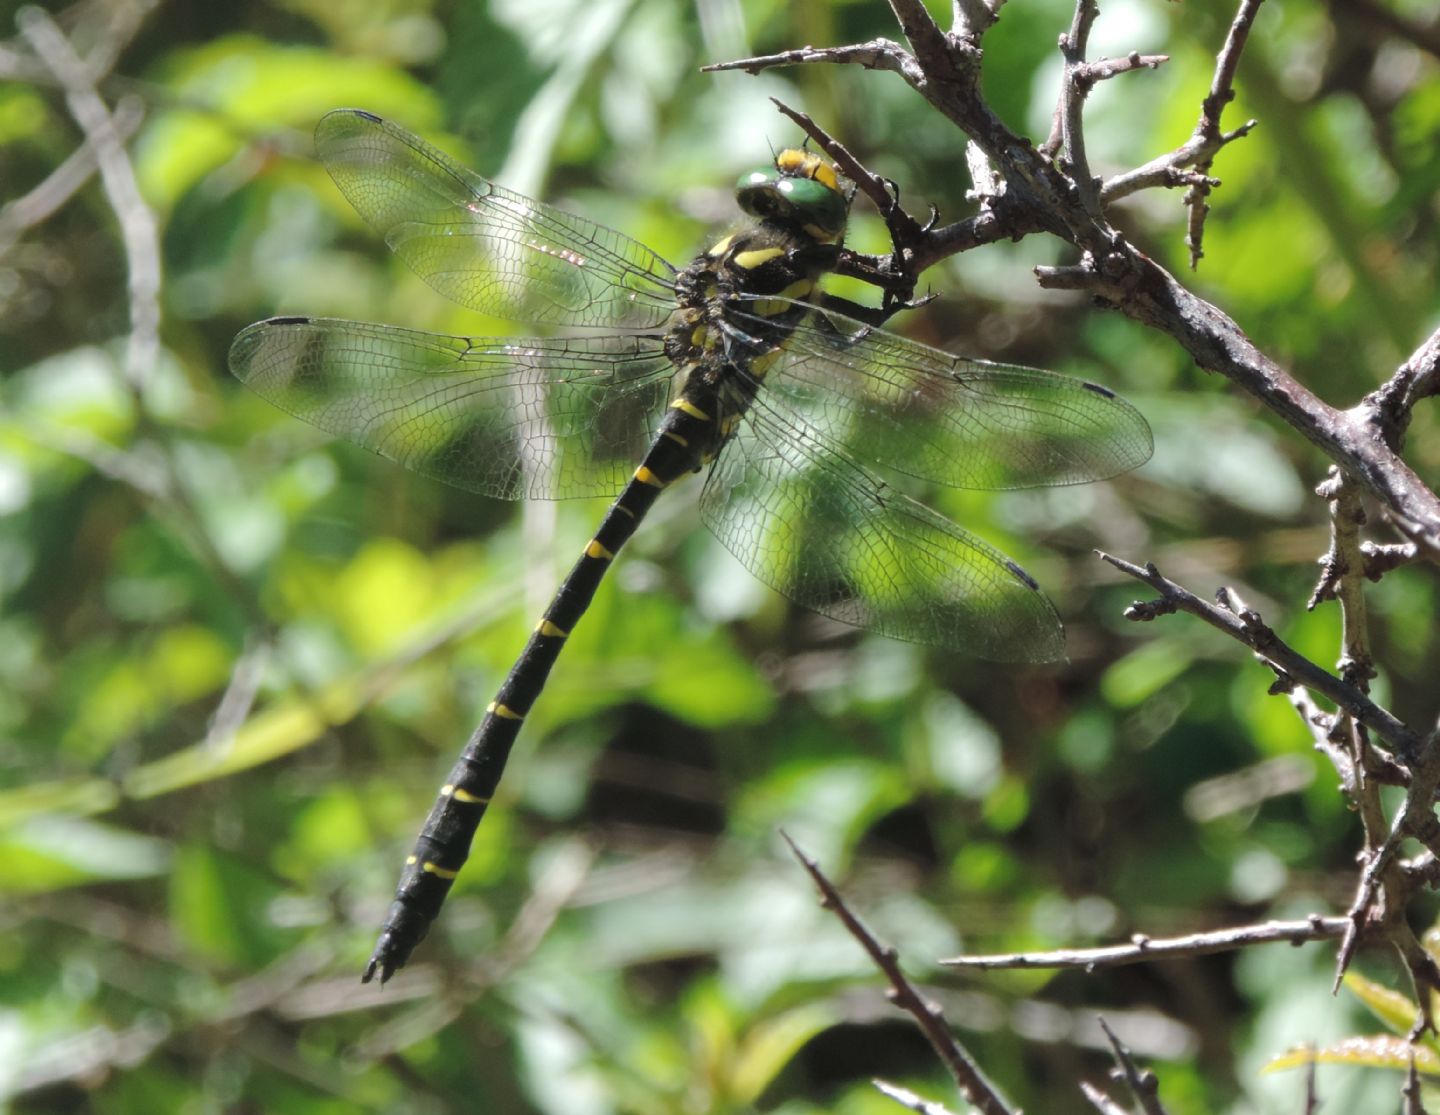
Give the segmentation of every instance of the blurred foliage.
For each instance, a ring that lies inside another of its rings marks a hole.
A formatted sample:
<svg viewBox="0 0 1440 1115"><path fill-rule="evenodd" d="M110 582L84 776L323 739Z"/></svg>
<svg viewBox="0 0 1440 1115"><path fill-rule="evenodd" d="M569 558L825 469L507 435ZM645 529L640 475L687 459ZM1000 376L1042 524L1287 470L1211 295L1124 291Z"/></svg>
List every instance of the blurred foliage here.
<svg viewBox="0 0 1440 1115"><path fill-rule="evenodd" d="M537 707L455 895L413 964L380 993L356 980L419 818L601 505L506 506L433 485L304 427L240 390L223 365L234 332L271 312L329 314L469 333L507 329L444 304L370 237L310 156L308 132L325 109L358 104L422 132L478 169L624 230L680 262L735 216L727 184L794 135L767 96L805 108L901 190L914 212L966 213L963 139L891 76L857 69L702 75L706 61L898 34L883 3L761 0L292 0L212 4L174 2L149 10L101 90L146 109L129 151L162 233L162 359L126 382L126 257L104 190L93 180L45 221L0 237L0 1086L15 1111L146 1112L893 1112L871 1075L956 1103L940 1069L776 839L782 825L820 862L939 999L989 1074L1029 1111L1079 1110L1075 1081L1106 1071L1097 1010L1159 1075L1171 1112L1297 1111L1301 1074L1259 1071L1290 1046L1330 1047L1365 1024L1328 990L1332 953L1319 945L1093 975L1022 972L961 981L930 964L953 953L1108 941L1344 907L1357 829L1295 716L1238 646L1182 616L1136 629L1119 617L1136 590L1106 574L1091 548L1152 560L1199 592L1232 582L1293 645L1325 664L1339 655L1334 608L1303 611L1326 541L1319 455L1155 334L1035 286L1029 266L1061 257L1043 237L969 253L927 277L940 300L895 326L960 352L1060 369L1115 386L1150 416L1158 449L1149 467L1106 486L999 496L935 492L934 506L984 529L1039 576L1068 622L1070 661L1047 669L1000 668L824 625L757 586L703 530L683 496L666 498L616 567ZM1222 154L1198 285L1271 353L1340 407L1377 385L1436 321L1438 64L1337 0L1271 0L1247 51L1229 124L1254 116L1261 126ZM1167 52L1169 65L1101 84L1088 108L1091 159L1107 172L1136 165L1188 136L1230 13L1228 5L1111 0L1091 53ZM1039 138L1049 130L1066 2L1013 0L985 44L986 89L1005 119ZM1403 716L1434 696L1436 581L1404 569L1370 592L1381 698ZM0 83L0 201L20 199L83 143L52 82ZM1175 192L1127 201L1118 220L1157 259L1185 268L1184 214ZM1394 1078L1348 1067L1321 1069L1321 1093L1334 1110L1393 1110ZM104 50L127 6L95 0L56 12L81 50ZM1433 409L1416 413L1408 455L1422 476L1438 475L1440 438ZM857 212L854 242L882 248L879 220ZM1386 0L1421 20L1427 0Z"/></svg>

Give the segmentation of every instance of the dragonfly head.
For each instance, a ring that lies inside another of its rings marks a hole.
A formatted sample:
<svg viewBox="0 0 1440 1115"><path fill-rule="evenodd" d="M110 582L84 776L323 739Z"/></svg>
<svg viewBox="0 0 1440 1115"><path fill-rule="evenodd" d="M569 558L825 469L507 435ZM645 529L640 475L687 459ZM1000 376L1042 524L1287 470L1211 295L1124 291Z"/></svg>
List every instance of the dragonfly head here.
<svg viewBox="0 0 1440 1115"><path fill-rule="evenodd" d="M819 242L833 243L843 235L848 215L849 197L843 189L836 170L814 153L796 149L785 149L777 155L772 165L755 169L741 176L736 187L737 201L744 212L757 218L799 228Z"/></svg>

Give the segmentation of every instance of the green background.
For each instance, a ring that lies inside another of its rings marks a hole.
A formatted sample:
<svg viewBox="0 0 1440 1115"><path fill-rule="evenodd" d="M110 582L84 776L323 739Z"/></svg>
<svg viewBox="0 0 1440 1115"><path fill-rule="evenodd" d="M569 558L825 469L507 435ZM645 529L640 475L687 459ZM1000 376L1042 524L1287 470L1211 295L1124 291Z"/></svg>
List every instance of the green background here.
<svg viewBox="0 0 1440 1115"><path fill-rule="evenodd" d="M163 354L134 391L125 383L126 262L114 215L96 182L0 253L0 1087L14 1110L70 1112L884 1112L900 1110L868 1084L877 1075L961 1109L939 1065L782 846L781 826L816 858L937 999L990 1076L1027 1111L1080 1111L1077 1080L1105 1081L1099 1012L1158 1074L1171 1112L1299 1110L1302 1074L1259 1072L1283 1050L1372 1028L1348 999L1329 997L1333 949L1316 945L1097 973L952 975L933 962L954 953L1105 943L1345 908L1358 829L1295 714L1244 650L1185 616L1136 627L1120 616L1135 596L1090 550L1150 561L1203 596L1232 583L1292 644L1328 669L1339 654L1335 608L1304 609L1326 541L1321 456L1155 333L1034 282L1030 267L1070 259L1047 237L978 249L926 273L937 301L892 326L956 352L1062 370L1113 386L1143 410L1157 434L1154 462L1108 485L1006 495L933 491L928 502L995 541L1037 575L1067 621L1069 662L1017 670L835 628L758 586L698 524L692 482L669 493L616 566L531 717L471 861L415 962L382 991L357 983L403 857L444 773L605 504L505 505L434 485L304 426L243 391L223 364L234 332L269 313L329 314L467 334L507 328L448 305L385 253L310 156L309 130L328 108L362 106L424 134L485 174L619 228L680 263L736 217L728 184L798 136L766 98L801 106L900 190L914 213L967 214L964 138L890 74L827 68L702 75L705 62L898 34L883 3L278 0L272 3L163 3L120 56L106 98L140 97L147 116L128 149L160 227ZM1435 58L1308 0L1266 4L1225 122L1261 124L1222 154L1197 288L1334 405L1354 404L1433 329L1440 107ZM1170 64L1103 84L1087 111L1090 157L1100 173L1134 167L1189 136L1230 14L1228 5L1119 0L1105 5L1091 53L1167 52ZM986 92L1007 122L1041 140L1049 130L1066 4L1013 0L985 42ZM1404 718L1426 709L1436 679L1435 578L1406 569L1370 590L1381 699ZM52 83L0 84L0 201L32 189L82 142ZM1187 262L1179 192L1153 191L1116 209L1120 227L1173 270ZM1394 1110L1397 1078L1330 1068L1319 1079L1333 1110ZM1418 413L1407 457L1424 477L1440 468L1434 413ZM850 242L883 251L883 225L858 205ZM64 13L82 48L95 41L95 8Z"/></svg>

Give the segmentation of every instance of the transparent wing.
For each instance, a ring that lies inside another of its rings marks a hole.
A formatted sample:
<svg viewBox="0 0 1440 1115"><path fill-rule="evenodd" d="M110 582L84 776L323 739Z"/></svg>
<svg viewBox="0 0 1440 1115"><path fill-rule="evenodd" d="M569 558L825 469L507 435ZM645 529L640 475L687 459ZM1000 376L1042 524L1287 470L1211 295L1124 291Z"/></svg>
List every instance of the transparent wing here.
<svg viewBox="0 0 1440 1115"><path fill-rule="evenodd" d="M992 490L1078 483L1111 477L1139 466L1149 458L1154 447L1147 422L1134 407L1104 387L1052 372L960 357L880 330L838 313L817 310L797 325L765 379L764 394L794 411L818 431L854 448L866 460L946 486ZM744 298L727 318L741 334L763 336L768 322L743 312Z"/></svg>
<svg viewBox="0 0 1440 1115"><path fill-rule="evenodd" d="M620 491L643 456L668 399L673 366L654 346L654 339L627 336L532 340L452 337L369 323L314 318L277 318L250 325L235 338L228 357L232 372L265 399L293 415L435 479L493 497L557 499L614 494Z"/></svg>
<svg viewBox="0 0 1440 1115"><path fill-rule="evenodd" d="M1005 555L937 513L885 485L799 417L768 407L763 392L711 469L700 500L702 519L721 541L758 578L797 603L832 618L903 640L951 648L998 661L1048 661L1064 656L1064 638L1058 615L1033 580Z"/></svg>
<svg viewBox="0 0 1440 1115"><path fill-rule="evenodd" d="M400 257L432 287L459 304L505 319L536 324L615 328L650 328L660 325L674 309L674 267L643 245L609 228L508 191L469 170L414 135L392 123L360 110L335 110L320 119L315 137L318 156L350 203Z"/></svg>

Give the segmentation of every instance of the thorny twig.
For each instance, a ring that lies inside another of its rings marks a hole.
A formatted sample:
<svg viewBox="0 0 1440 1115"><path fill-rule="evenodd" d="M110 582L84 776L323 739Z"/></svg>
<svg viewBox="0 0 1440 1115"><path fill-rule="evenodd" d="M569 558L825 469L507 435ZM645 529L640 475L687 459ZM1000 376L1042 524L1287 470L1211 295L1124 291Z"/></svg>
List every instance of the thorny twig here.
<svg viewBox="0 0 1440 1115"><path fill-rule="evenodd" d="M1403 758L1418 754L1421 740L1412 730L1354 686L1324 670L1285 644L1255 613L1242 605L1231 591L1224 593L1225 608L1207 602L1160 574L1152 563L1142 567L1102 552L1100 558L1159 592L1159 600L1133 603L1124 614L1133 621L1147 621L1179 610L1196 616L1249 647L1284 678L1311 689L1335 703L1379 735Z"/></svg>
<svg viewBox="0 0 1440 1115"><path fill-rule="evenodd" d="M1313 915L1306 919L1291 921L1274 921L1170 938L1154 938L1137 934L1125 945L1040 952L958 956L938 961L945 966L983 970L1014 969L1081 969L1087 971L1133 964L1222 953L1268 943L1287 943L1293 945L1343 936L1348 923L1347 918Z"/></svg>
<svg viewBox="0 0 1440 1115"><path fill-rule="evenodd" d="M814 860L804 853L787 834L781 832L794 855L809 874L820 892L822 905L832 911L890 982L889 998L896 1006L910 1014L955 1081L966 1101L985 1115L1016 1115L1013 1108L997 1093L951 1030L939 1006L925 998L903 973L895 948L882 945L849 908L842 897Z"/></svg>
<svg viewBox="0 0 1440 1115"><path fill-rule="evenodd" d="M1159 1082L1154 1073L1137 1065L1130 1050L1123 1044L1103 1017L1098 1021L1109 1042L1119 1070L1119 1074L1129 1088L1143 1115L1166 1115L1164 1107L1160 1103L1158 1094Z"/></svg>

